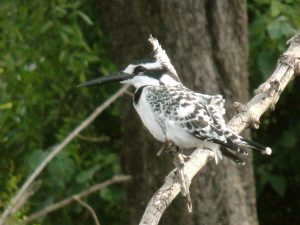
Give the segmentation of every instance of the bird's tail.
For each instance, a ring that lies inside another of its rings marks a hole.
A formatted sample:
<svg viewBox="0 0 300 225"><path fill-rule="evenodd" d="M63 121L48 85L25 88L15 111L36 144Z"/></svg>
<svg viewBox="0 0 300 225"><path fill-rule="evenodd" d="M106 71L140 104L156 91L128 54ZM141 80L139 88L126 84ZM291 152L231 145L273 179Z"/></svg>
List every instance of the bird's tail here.
<svg viewBox="0 0 300 225"><path fill-rule="evenodd" d="M240 156L241 154L246 155L248 154L247 151L242 148L241 148L234 144L230 141L225 142L218 140L214 140L214 143L216 143L220 145L220 149L219 150L221 154L222 155L227 158L238 164L243 165L245 165L245 163L241 156ZM217 164L217 161L216 162Z"/></svg>
<svg viewBox="0 0 300 225"><path fill-rule="evenodd" d="M240 165L245 165L245 161L243 159L240 155L233 152L229 149L223 146L221 146L220 149L222 156L223 156Z"/></svg>
<svg viewBox="0 0 300 225"><path fill-rule="evenodd" d="M230 145L234 146L235 149L231 149L244 154L246 150L243 149L244 146L253 150L256 150L262 153L262 154L271 155L272 151L270 147L267 147L250 140L243 137L235 134L232 132L227 132L226 138L228 143L230 143Z"/></svg>
<svg viewBox="0 0 300 225"><path fill-rule="evenodd" d="M215 153L215 157L216 163L218 163L218 159L222 159L222 155L226 157L239 164L244 165L245 163L241 155L248 155L247 148L261 152L262 154L271 155L272 151L271 148L263 146L262 145L255 142L247 139L239 135L237 135L231 131L227 129L224 133L227 142L216 139L210 141L214 143L220 145L220 149L217 149Z"/></svg>
<svg viewBox="0 0 300 225"><path fill-rule="evenodd" d="M217 140L214 142L220 145L221 145L220 152L221 150L222 155L230 159L238 164L244 165L245 163L241 155L247 155L248 153L246 148L249 148L253 150L256 150L262 153L262 154L271 155L272 151L271 148L263 146L262 145L255 142L247 139L241 136L237 135L230 131L226 131L225 133L226 139L226 143Z"/></svg>
<svg viewBox="0 0 300 225"><path fill-rule="evenodd" d="M242 145L251 149L259 151L263 154L270 155L272 154L272 149L270 147L266 147L253 141L249 140L245 138L242 138L243 143Z"/></svg>

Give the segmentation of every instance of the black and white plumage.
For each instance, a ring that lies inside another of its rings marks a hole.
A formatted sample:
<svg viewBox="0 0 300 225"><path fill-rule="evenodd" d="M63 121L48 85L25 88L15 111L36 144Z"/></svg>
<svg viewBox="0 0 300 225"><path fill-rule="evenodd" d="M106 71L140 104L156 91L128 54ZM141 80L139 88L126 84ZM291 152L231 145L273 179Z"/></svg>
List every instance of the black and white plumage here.
<svg viewBox="0 0 300 225"><path fill-rule="evenodd" d="M244 162L238 155L247 153L244 147L261 151L264 154L271 154L271 149L260 145L233 133L226 125L224 118L225 110L224 105L225 101L221 95L206 95L194 92L187 88L181 83L176 71L165 52L156 39L150 36L149 40L153 47L153 52L150 57L137 63L128 65L124 70L112 76L99 78L85 83L79 86L86 86L113 81L120 81L124 83L132 84L136 89L133 102L135 108L144 124L153 136L158 140L165 143L170 142L182 149L187 148L196 148L200 147L212 150L215 154L215 160L217 164L223 154L239 164Z"/></svg>

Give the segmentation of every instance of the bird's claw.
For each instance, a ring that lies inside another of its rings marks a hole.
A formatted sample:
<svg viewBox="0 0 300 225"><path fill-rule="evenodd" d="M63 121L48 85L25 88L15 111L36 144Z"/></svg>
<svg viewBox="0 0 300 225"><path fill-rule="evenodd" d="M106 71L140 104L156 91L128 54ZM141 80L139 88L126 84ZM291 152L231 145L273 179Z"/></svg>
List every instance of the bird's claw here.
<svg viewBox="0 0 300 225"><path fill-rule="evenodd" d="M192 203L190 195L189 188L191 182L184 173L184 168L185 162L189 160L191 156L187 156L183 154L183 149L180 148L176 146L170 141L166 141L158 152L157 151L157 156L159 156L164 152L166 151L170 153L174 158L173 157L173 162L175 166L174 173L180 185L181 190L181 194L186 200L186 201L188 212L192 212Z"/></svg>
<svg viewBox="0 0 300 225"><path fill-rule="evenodd" d="M188 211L191 212L192 212L192 203L190 195L189 188L191 182L184 173L184 169L185 159L190 158L189 156L186 156L181 153L178 153L178 152L174 154L174 157L173 162L176 168L174 172L178 179L179 183L181 186L181 195L186 198Z"/></svg>
<svg viewBox="0 0 300 225"><path fill-rule="evenodd" d="M158 156L162 155L164 152L171 152L175 150L172 150L176 147L175 146L171 141L167 141L165 142L164 142L162 147L161 147L157 153L157 157Z"/></svg>

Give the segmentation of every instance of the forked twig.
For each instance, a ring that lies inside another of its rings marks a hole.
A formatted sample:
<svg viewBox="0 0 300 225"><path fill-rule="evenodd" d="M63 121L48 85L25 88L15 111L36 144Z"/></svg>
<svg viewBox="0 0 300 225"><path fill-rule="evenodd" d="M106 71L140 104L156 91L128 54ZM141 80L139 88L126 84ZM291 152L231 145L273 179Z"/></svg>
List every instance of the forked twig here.
<svg viewBox="0 0 300 225"><path fill-rule="evenodd" d="M23 184L15 196L11 199L10 203L6 208L2 214L0 218L0 225L4 225L8 219L24 205L25 201L20 204L24 194L26 193L33 182L37 177L44 169L51 160L70 142L84 129L101 113L109 106L119 97L125 93L128 89L128 85L121 88L113 95L102 104L96 108L92 114L88 117L77 127L59 144L55 146L47 156L39 165L27 179Z"/></svg>
<svg viewBox="0 0 300 225"><path fill-rule="evenodd" d="M131 178L130 176L121 175L119 176L115 176L112 178L101 183L92 186L85 190L81 192L71 196L65 199L55 203L31 215L27 218L19 223L21 224L19 225L23 224L21 225L27 224L39 218L59 209L68 205L72 203L77 199L81 199L101 189L110 185L123 182L129 181Z"/></svg>
<svg viewBox="0 0 300 225"><path fill-rule="evenodd" d="M100 225L99 219L98 219L97 215L92 207L88 204L81 200L75 196L74 199L76 201L81 205L84 207L89 211L93 218L96 225Z"/></svg>

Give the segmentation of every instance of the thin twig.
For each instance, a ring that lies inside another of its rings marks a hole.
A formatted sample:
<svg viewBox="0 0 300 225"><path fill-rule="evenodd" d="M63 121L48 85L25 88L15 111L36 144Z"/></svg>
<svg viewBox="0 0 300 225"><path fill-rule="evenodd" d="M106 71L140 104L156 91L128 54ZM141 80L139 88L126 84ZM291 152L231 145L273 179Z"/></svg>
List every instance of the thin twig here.
<svg viewBox="0 0 300 225"><path fill-rule="evenodd" d="M20 208L20 205L23 205L34 193L38 190L40 186L40 182L39 182L33 181L35 182L32 182L30 186L24 193L20 199L17 203L19 205L16 205L14 209L16 209ZM12 211L12 214L16 213L16 211Z"/></svg>
<svg viewBox="0 0 300 225"><path fill-rule="evenodd" d="M110 140L110 138L106 136L96 137L89 137L78 134L77 137L82 140L89 142L99 143L106 142Z"/></svg>
<svg viewBox="0 0 300 225"><path fill-rule="evenodd" d="M109 106L119 97L125 93L128 89L128 85L124 86L102 104L96 108L92 114L88 117L77 127L59 144L53 148L51 152L47 156L39 165L27 179L17 193L12 199L10 203L6 208L2 214L0 220L0 225L4 225L11 215L18 211L20 207L22 207L25 202L18 204L23 195L25 194L32 183L54 157L70 142L85 128L101 113Z"/></svg>
<svg viewBox="0 0 300 225"><path fill-rule="evenodd" d="M295 74L295 70L297 70L300 57L300 33L297 33L290 41L290 45L286 52L281 56L275 70L268 80L259 87L255 95L243 108L240 112L231 119L227 125L232 131L238 134L248 126L252 121L258 128L260 116L268 109L274 107L278 100L280 95L286 86ZM180 183L174 177L174 170L166 177L164 185L154 194L146 208L142 218L139 224L142 225L157 225L163 213L180 191ZM189 161L185 163L184 168L183 166L184 173L190 181L205 165L207 161L211 158L211 152L200 149L196 149L192 154Z"/></svg>
<svg viewBox="0 0 300 225"><path fill-rule="evenodd" d="M100 225L100 223L98 218L93 208L89 205L83 201L76 197L74 197L74 200L77 201L77 202L88 210L92 216L96 225Z"/></svg>
<svg viewBox="0 0 300 225"><path fill-rule="evenodd" d="M112 178L104 182L94 185L83 191L79 193L60 201L53 204L31 215L27 218L19 223L23 225L27 224L35 220L40 217L44 216L52 212L68 205L72 203L76 199L80 199L85 197L103 188L113 184L129 181L132 177L123 175L121 176L115 176Z"/></svg>

